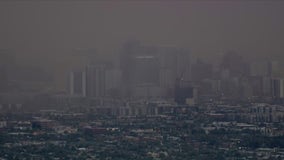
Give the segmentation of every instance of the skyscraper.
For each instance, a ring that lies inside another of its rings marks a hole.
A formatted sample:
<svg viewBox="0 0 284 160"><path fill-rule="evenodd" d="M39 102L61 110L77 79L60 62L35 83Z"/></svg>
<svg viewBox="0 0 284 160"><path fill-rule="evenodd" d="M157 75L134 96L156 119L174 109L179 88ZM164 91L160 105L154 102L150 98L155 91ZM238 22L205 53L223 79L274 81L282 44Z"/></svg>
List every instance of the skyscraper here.
<svg viewBox="0 0 284 160"><path fill-rule="evenodd" d="M122 82L122 73L120 69L114 68L109 68L111 69L107 69L105 75L105 95L111 98L120 98L122 97L121 92L122 94L122 86L121 88Z"/></svg>
<svg viewBox="0 0 284 160"><path fill-rule="evenodd" d="M105 95L105 79L106 69L105 65L88 65L86 69L87 77L87 96L90 97L104 97Z"/></svg>
<svg viewBox="0 0 284 160"><path fill-rule="evenodd" d="M75 96L80 96L85 97L87 92L85 91L87 91L86 84L86 72L84 71L72 71L70 72L69 83L69 89L70 95Z"/></svg>
<svg viewBox="0 0 284 160"><path fill-rule="evenodd" d="M172 46L150 46L142 45L137 41L133 41L125 44L121 53L121 63L122 77L126 96L136 95L131 93L132 92L141 91L141 93L136 93L141 96L142 92L148 95L155 92L152 96L156 95L157 96L173 95L176 79L181 79L184 81L191 81L191 68L190 56L189 51L179 48Z"/></svg>

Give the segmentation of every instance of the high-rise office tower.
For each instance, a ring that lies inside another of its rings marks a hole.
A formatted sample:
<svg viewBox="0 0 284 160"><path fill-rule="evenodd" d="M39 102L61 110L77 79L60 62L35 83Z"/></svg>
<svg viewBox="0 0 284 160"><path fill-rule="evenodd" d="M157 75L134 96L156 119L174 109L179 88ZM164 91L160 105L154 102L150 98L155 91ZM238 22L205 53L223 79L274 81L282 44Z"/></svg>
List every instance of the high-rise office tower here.
<svg viewBox="0 0 284 160"><path fill-rule="evenodd" d="M156 56L150 55L137 55L132 57L134 62L132 67L131 70L132 81L131 81L133 85L150 84L154 85L158 85L159 81L159 64L158 59Z"/></svg>
<svg viewBox="0 0 284 160"><path fill-rule="evenodd" d="M87 96L90 97L104 97L105 95L105 79L106 69L105 65L90 65L86 67L87 79Z"/></svg>
<svg viewBox="0 0 284 160"><path fill-rule="evenodd" d="M122 73L122 82L124 90L125 96L129 97L134 95L136 94L132 92L135 92L139 90L145 90L140 88L143 87L150 88L155 86L155 87L159 86L159 59L157 56L157 48L152 46L146 46L142 45L137 41L132 41L125 44L121 53L120 57L121 61L120 61ZM140 92L139 95L141 95ZM136 88L138 87L139 89Z"/></svg>
<svg viewBox="0 0 284 160"><path fill-rule="evenodd" d="M262 81L263 95L267 97L271 97L272 95L272 87L271 83L272 85L272 81L271 77L264 77L263 76Z"/></svg>
<svg viewBox="0 0 284 160"><path fill-rule="evenodd" d="M75 96L80 96L85 97L87 92L85 91L87 91L86 80L86 72L84 71L72 71L70 72L69 83L69 89L70 95Z"/></svg>
<svg viewBox="0 0 284 160"><path fill-rule="evenodd" d="M129 96L134 94L130 93L133 91L141 91L140 96L145 90L145 94L150 95L150 93L158 93L150 96L165 96L171 89L172 93L175 87L176 79L183 81L191 81L190 55L187 50L171 46L158 46L158 47L142 45L138 41L133 41L125 44L121 53L121 60L122 80L126 95Z"/></svg>
<svg viewBox="0 0 284 160"><path fill-rule="evenodd" d="M278 79L272 79L271 84L272 88L271 86L272 90L272 94L274 98L284 98L284 79L276 78Z"/></svg>
<svg viewBox="0 0 284 160"><path fill-rule="evenodd" d="M121 91L122 77L122 73L120 69L107 69L105 73L105 85L106 95L114 98L116 97L120 97Z"/></svg>

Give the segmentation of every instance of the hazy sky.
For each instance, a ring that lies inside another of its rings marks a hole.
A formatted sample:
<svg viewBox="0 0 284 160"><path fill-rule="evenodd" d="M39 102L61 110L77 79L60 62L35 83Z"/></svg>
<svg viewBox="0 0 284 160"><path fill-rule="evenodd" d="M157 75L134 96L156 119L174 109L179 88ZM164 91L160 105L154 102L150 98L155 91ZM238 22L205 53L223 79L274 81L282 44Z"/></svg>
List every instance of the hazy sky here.
<svg viewBox="0 0 284 160"><path fill-rule="evenodd" d="M284 3L277 0L273 1L245 1L243 0L238 2L230 1L180 1L176 2L172 1L143 0L131 2L132 1L122 1L116 2L110 0L106 2L100 1L74 1L63 0L59 1L48 0L44 1L26 1L22 2L18 1L0 1L0 48L8 49L12 49L23 57L27 57L33 61L40 60L40 63L45 62L55 64L68 62L67 55L75 48L97 48L98 52L102 54L116 53L123 42L130 38L136 38L147 44L164 45L173 45L189 48L193 54L206 55L214 55L229 50L234 50L240 53L253 55L284 54Z"/></svg>

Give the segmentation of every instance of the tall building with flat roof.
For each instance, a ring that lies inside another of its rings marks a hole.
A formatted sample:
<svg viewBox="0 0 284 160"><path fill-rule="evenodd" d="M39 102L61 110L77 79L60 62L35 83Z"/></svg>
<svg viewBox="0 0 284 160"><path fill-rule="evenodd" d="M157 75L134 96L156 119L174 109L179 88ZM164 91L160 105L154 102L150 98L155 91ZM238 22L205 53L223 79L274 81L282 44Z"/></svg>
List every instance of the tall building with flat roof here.
<svg viewBox="0 0 284 160"><path fill-rule="evenodd" d="M274 80L273 78L271 82L272 96L275 98L282 98L280 99L284 98L284 79L276 78Z"/></svg>
<svg viewBox="0 0 284 160"><path fill-rule="evenodd" d="M85 97L87 93L86 78L86 72L84 71L71 71L69 77L69 91L71 96L80 96Z"/></svg>
<svg viewBox="0 0 284 160"><path fill-rule="evenodd" d="M90 97L104 97L105 95L105 83L106 69L105 65L89 65L86 70L87 76L87 96Z"/></svg>
<svg viewBox="0 0 284 160"><path fill-rule="evenodd" d="M168 95L173 95L173 91L175 87L175 83L176 79L181 79L185 81L191 80L191 64L189 51L184 49L171 46L157 46L159 47L142 45L138 41L134 41L125 44L122 51L120 56L121 60L122 80L125 93L126 97L133 96L132 91L139 91L139 95L143 96L142 95L143 93L147 93L147 95L152 95L148 92L158 93L153 95L160 97Z"/></svg>

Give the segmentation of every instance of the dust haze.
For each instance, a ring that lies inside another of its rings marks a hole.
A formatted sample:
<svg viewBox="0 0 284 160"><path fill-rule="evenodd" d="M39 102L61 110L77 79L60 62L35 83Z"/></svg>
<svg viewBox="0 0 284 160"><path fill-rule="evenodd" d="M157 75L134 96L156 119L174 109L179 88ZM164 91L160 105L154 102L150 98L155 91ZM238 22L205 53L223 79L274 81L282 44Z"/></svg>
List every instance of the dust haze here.
<svg viewBox="0 0 284 160"><path fill-rule="evenodd" d="M229 50L232 50L248 57L267 57L274 58L282 55L284 49L282 44L284 33L284 22L281 20L283 15L283 2L277 1L242 1L238 2L232 1L188 1L190 2L180 1L175 2L169 1L164 2L162 1L133 1L135 2L123 1L116 2L110 1L103 2L77 1L42 1L38 2L34 1L2 1L0 7L0 18L1 22L0 31L1 35L0 40L0 48L10 50L21 63L41 65L57 75L61 76L73 61L71 57L73 50L77 48L95 48L99 54L110 59L118 54L123 44L130 39L136 39L146 44L153 45L168 45L189 48L192 54L198 57L212 58L216 59ZM57 83L59 88L64 89L64 77L58 77Z"/></svg>

